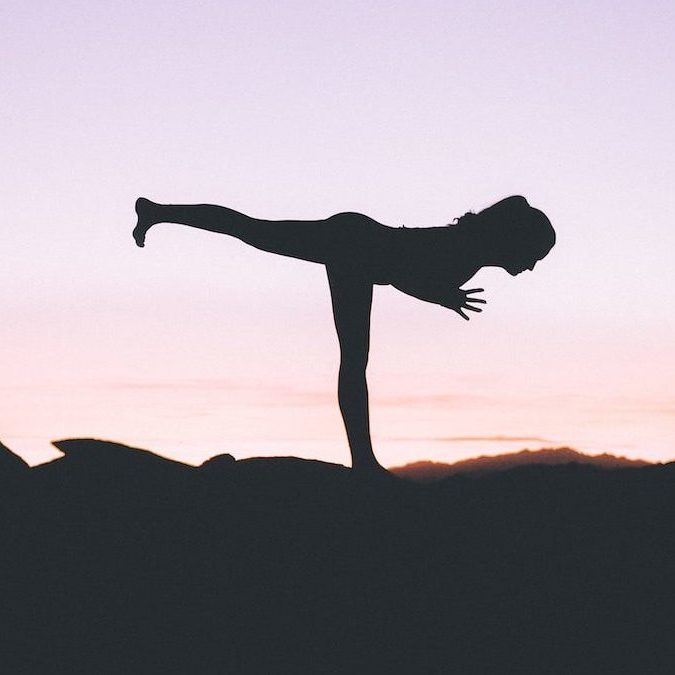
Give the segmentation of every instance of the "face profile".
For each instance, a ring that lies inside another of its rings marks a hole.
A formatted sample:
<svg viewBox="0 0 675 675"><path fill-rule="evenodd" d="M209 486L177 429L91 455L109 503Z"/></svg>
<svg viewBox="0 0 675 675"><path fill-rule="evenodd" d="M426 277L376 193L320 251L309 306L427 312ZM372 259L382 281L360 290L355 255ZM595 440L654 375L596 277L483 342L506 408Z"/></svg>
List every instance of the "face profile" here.
<svg viewBox="0 0 675 675"><path fill-rule="evenodd" d="M513 265L505 266L504 269L512 276L516 276L526 271L533 271L538 259L529 264L527 263L523 263L520 265Z"/></svg>
<svg viewBox="0 0 675 675"><path fill-rule="evenodd" d="M536 265L547 256L551 248L541 248L537 250L533 246L533 250L525 249L515 256L517 260L510 262L506 262L503 267L511 276L516 276L526 271L533 271Z"/></svg>
<svg viewBox="0 0 675 675"><path fill-rule="evenodd" d="M513 196L504 199L476 214L472 214L465 226L472 234L475 249L479 250L487 257L484 266L500 266L513 277L525 271L532 271L537 263L546 257L556 242L556 235L549 219L541 210L533 208L523 196ZM460 218L459 224L464 225L464 218Z"/></svg>

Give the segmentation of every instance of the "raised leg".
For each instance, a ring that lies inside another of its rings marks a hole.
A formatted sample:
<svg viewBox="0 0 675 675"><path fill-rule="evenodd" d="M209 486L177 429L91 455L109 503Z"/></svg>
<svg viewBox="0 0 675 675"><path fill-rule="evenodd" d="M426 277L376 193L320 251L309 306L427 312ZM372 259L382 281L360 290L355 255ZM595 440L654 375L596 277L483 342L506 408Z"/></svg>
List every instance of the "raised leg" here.
<svg viewBox="0 0 675 675"><path fill-rule="evenodd" d="M233 236L254 247L268 252L324 264L334 252L335 244L334 229L330 220L305 221L293 220L270 221L253 218L232 209L220 206L203 204L195 205L162 205L140 197L135 204L138 222L133 232L134 238L138 246L143 247L148 229L159 223L174 223L209 231Z"/></svg>
<svg viewBox="0 0 675 675"><path fill-rule="evenodd" d="M232 236L261 250L314 262L326 264L332 299L334 317L340 345L341 358L338 382L338 397L352 456L353 469L385 472L374 456L370 436L366 368L368 358L372 293L372 283L369 279L368 258L362 251L371 249L381 225L361 214L345 213L320 221L267 221L253 218L228 208L214 205L163 205L141 198L136 203L138 222L133 233L136 243L142 247L149 229L157 223L175 223Z"/></svg>
<svg viewBox="0 0 675 675"><path fill-rule="evenodd" d="M341 267L327 267L335 324L339 341L341 355L338 382L338 398L352 456L352 468L359 470L383 470L375 458L370 437L368 395L366 372L369 351L370 317L372 298L372 284L357 270Z"/></svg>

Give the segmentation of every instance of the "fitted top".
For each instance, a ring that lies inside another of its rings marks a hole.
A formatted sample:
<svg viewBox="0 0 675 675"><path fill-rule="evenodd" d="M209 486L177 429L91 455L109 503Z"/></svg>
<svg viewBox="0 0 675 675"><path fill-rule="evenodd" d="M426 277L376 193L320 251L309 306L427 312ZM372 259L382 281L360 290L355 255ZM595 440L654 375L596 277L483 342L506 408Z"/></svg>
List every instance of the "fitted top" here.
<svg viewBox="0 0 675 675"><path fill-rule="evenodd" d="M467 281L478 270L463 253L461 237L450 227L411 228L407 227L394 228L382 226L387 230L382 236L383 244L375 266L378 276L383 279L375 283L394 283L398 281L422 281L426 279L435 283L446 283L459 286Z"/></svg>
<svg viewBox="0 0 675 675"><path fill-rule="evenodd" d="M355 272L363 271L373 283L384 285L399 282L419 283L426 281L459 286L475 274L478 268L465 253L461 233L453 227L392 227L384 225L363 214L347 212L338 214L325 221L329 226L329 252L327 264L349 265Z"/></svg>

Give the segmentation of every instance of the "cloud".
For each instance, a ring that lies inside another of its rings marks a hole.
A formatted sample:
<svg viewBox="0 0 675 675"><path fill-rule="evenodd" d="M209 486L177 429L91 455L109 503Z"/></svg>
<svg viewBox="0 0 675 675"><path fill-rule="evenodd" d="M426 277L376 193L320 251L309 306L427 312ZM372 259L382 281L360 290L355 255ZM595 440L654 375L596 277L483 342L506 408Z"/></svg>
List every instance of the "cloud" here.
<svg viewBox="0 0 675 675"><path fill-rule="evenodd" d="M448 443L461 442L525 442L548 443L556 443L556 441L549 439L533 436L518 436L495 435L491 436L462 436L440 437L410 437L390 439L391 440L448 442Z"/></svg>
<svg viewBox="0 0 675 675"><path fill-rule="evenodd" d="M186 378L170 380L141 380L127 379L97 380L92 382L88 385L97 388L119 390L238 390L252 389L259 386L258 382L238 380L231 378Z"/></svg>
<svg viewBox="0 0 675 675"><path fill-rule="evenodd" d="M414 394L410 395L390 396L381 396L371 397L371 401L378 405L394 407L444 407L448 406L457 407L476 404L484 405L491 400L489 397L474 395L458 394Z"/></svg>
<svg viewBox="0 0 675 675"><path fill-rule="evenodd" d="M449 407L456 408L477 405L484 406L492 400L487 397L461 394L429 394L390 396L374 395L370 393L370 406L410 408L414 407L433 408L444 408ZM278 397L277 405L320 406L337 404L337 390L323 391L300 391L289 389L274 389L264 388L267 395L274 395Z"/></svg>
<svg viewBox="0 0 675 675"><path fill-rule="evenodd" d="M337 384L326 389L306 390L278 384L269 385L259 378L228 377L144 378L113 378L92 379L78 382L57 382L34 384L21 387L27 391L68 388L72 389L86 389L128 395L156 392L173 393L178 397L210 392L214 394L232 392L237 399L238 405L274 407L316 407L337 406ZM452 409L491 406L497 402L490 396L459 393L403 393L399 395L375 394L371 391L370 401L372 406L398 408Z"/></svg>

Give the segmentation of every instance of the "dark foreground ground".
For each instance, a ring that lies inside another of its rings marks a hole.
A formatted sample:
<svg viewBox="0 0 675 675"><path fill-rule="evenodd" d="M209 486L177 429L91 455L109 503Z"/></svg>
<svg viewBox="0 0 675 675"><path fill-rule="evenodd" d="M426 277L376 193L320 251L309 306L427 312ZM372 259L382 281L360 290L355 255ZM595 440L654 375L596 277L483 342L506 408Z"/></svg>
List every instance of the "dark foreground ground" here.
<svg viewBox="0 0 675 675"><path fill-rule="evenodd" d="M31 470L0 447L1 530L0 567L2 673L498 673L570 674L675 673L675 464L609 471L573 464L553 467L533 466L473 478L455 476L436 484L420 485L394 478L361 478L340 466L292 459L232 461L225 457L195 469L122 446L94 441L72 441L59 444L66 458Z"/></svg>

